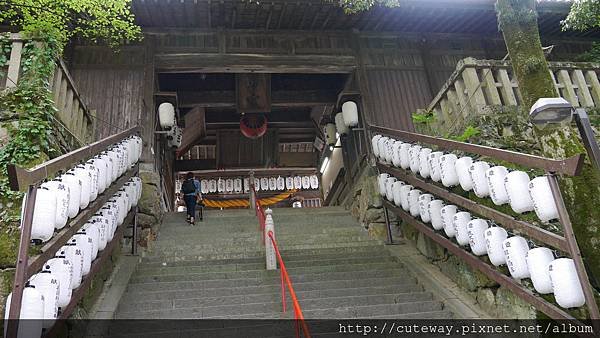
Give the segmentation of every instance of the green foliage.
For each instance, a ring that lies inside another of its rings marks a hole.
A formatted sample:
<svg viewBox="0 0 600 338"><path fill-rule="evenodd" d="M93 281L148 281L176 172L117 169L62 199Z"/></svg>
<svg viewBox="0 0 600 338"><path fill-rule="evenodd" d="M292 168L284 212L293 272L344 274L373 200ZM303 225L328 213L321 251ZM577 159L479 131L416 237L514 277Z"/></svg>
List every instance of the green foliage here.
<svg viewBox="0 0 600 338"><path fill-rule="evenodd" d="M596 42L593 42L590 50L578 56L578 61L587 62L600 62L600 43Z"/></svg>
<svg viewBox="0 0 600 338"><path fill-rule="evenodd" d="M2 92L0 96L0 112L11 112L18 120L3 123L2 127L7 129L9 136L8 141L0 150L0 201L2 212L0 216L0 222L13 222L19 218L18 209L15 205L20 199L21 194L10 190L8 185L7 174L7 165L11 163L26 167L30 167L59 154L52 146L49 141L52 131L51 120L56 111L48 85L48 80L54 71L55 63L59 48L56 40L49 37L41 41L30 41L25 44L21 60L22 74L16 87ZM4 42L7 38L3 36L0 41Z"/></svg>
<svg viewBox="0 0 600 338"><path fill-rule="evenodd" d="M400 6L400 0L328 0L337 2L344 10L345 14L353 14L368 10L375 5L379 5L392 8Z"/></svg>
<svg viewBox="0 0 600 338"><path fill-rule="evenodd" d="M600 27L600 2L597 0L574 0L567 18L561 22L563 30L576 30L583 31L595 28Z"/></svg>
<svg viewBox="0 0 600 338"><path fill-rule="evenodd" d="M470 140L472 138L480 134L481 132L478 127L468 126L467 127L464 131L463 134L456 136L448 136L449 139L461 142L466 142Z"/></svg>
<svg viewBox="0 0 600 338"><path fill-rule="evenodd" d="M433 112L429 112L423 113L413 113L412 115L412 119L414 123L427 124L434 122L436 118Z"/></svg>
<svg viewBox="0 0 600 338"><path fill-rule="evenodd" d="M141 28L134 23L134 16L131 12L131 0L54 0L50 1L44 0L0 0L0 21L19 27L25 34L31 37L42 35L53 36L62 48L71 38L76 37L85 39L95 43L104 43L110 46L115 47L128 41L136 41L141 39Z"/></svg>

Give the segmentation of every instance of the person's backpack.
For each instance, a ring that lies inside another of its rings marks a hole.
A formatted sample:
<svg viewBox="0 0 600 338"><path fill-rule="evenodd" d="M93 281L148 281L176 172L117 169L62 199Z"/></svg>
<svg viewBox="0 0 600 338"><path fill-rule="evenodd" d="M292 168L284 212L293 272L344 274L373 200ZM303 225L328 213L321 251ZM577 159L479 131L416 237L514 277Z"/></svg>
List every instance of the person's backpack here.
<svg viewBox="0 0 600 338"><path fill-rule="evenodd" d="M193 179L187 179L183 182L182 186L182 190L184 194L188 194L195 193L196 191L196 187Z"/></svg>

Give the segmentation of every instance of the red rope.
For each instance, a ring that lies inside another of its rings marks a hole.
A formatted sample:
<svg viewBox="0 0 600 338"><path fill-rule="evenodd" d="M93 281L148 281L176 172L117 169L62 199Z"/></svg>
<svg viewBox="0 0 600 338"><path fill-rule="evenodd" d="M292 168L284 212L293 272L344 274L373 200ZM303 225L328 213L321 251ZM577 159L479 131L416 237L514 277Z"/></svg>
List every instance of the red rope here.
<svg viewBox="0 0 600 338"><path fill-rule="evenodd" d="M284 314L286 311L286 303L285 286L287 285L291 297L294 310L294 317L296 325L296 337L300 338L300 326L302 329L305 338L310 338L310 333L304 319L301 308L293 288L292 283L280 253L272 231L269 231L268 235L275 251L280 269L282 302L283 310ZM252 185L252 192L254 196L256 212L259 222L259 227L263 245L265 242L265 235L266 215L257 197L257 193Z"/></svg>

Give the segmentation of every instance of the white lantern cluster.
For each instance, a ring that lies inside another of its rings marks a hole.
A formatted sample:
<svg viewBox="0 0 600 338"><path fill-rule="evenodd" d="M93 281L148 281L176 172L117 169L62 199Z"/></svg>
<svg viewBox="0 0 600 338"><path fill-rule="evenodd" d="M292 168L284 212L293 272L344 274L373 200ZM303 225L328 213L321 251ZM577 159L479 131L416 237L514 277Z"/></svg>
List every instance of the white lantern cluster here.
<svg viewBox="0 0 600 338"><path fill-rule="evenodd" d="M32 224L31 239L35 241L47 242L54 234L55 230L59 230L66 226L69 220L75 217L101 194L117 179L139 160L142 150L142 139L137 136L132 136L112 146L103 152L78 165L52 180L45 182L37 189L35 206ZM25 197L21 208L23 213L25 205Z"/></svg>
<svg viewBox="0 0 600 338"><path fill-rule="evenodd" d="M459 158L455 154L431 150L420 145L403 142L392 138L376 134L372 139L372 147L374 155L381 161L402 169L409 170L425 179L430 179L435 182L440 182L447 187L459 186L466 191L473 191L478 198L490 198L495 205L509 204L514 212L519 213L534 211L542 222L548 222L559 217L557 208L553 198L548 179L546 176L537 177L531 180L526 172L520 171L510 171L504 166L495 166L483 161L475 161L470 157L466 156Z"/></svg>
<svg viewBox="0 0 600 338"><path fill-rule="evenodd" d="M254 186L257 191L282 191L295 189L300 190L313 190L319 188L319 179L317 175L312 175L308 176L294 176L284 177L280 176L255 178ZM248 193L250 190L250 178L236 178L200 179L201 194L220 193L235 194Z"/></svg>
<svg viewBox="0 0 600 338"><path fill-rule="evenodd" d="M527 240L520 236L509 236L506 230L497 226L490 226L490 222L482 218L478 218L466 211L462 211L457 207L409 185L386 173L378 175L378 185L381 196L423 222L431 224L434 230L443 231L448 238L454 238L459 245L465 247L477 256L487 255L494 266L506 265L512 277L516 279L530 278L536 291L541 294L554 293L556 301L559 305L565 308L579 307L585 304L582 288L572 260L565 258L555 259L553 252L549 249L544 247L530 248Z"/></svg>
<svg viewBox="0 0 600 338"><path fill-rule="evenodd" d="M352 101L347 101L341 105L342 111L338 113L334 116L334 120L335 124L328 124L325 129L328 142L329 146L335 143L333 136L334 134L333 129L335 126L335 130L338 134L343 135L348 134L351 128L357 127L359 123L358 107L356 103Z"/></svg>
<svg viewBox="0 0 600 338"><path fill-rule="evenodd" d="M90 273L93 262L112 240L117 229L124 221L126 216L132 208L136 206L141 196L142 188L141 178L135 177L130 180L104 204L102 208L81 227L55 254L54 258L49 259L43 266L42 270L31 277L23 295L21 319L39 319L40 326L35 328L35 334L29 329L25 330L27 337L34 337L41 336L41 329L51 327L61 310L70 303L73 290L79 287L83 279ZM10 306L10 294L7 300L5 318L8 318L8 313Z"/></svg>

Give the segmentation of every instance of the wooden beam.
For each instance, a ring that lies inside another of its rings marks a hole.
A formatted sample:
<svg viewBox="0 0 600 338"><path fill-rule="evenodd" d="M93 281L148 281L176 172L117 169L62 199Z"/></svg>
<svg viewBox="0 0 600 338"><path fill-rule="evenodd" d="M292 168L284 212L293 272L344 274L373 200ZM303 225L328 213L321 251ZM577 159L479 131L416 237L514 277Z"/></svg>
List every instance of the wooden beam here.
<svg viewBox="0 0 600 338"><path fill-rule="evenodd" d="M311 90L303 90L299 91L276 91L272 92L272 106L277 107L304 107L309 106L332 105L336 103L337 93L333 91ZM235 91L207 91L189 92L186 91L182 92L178 92L179 108L189 108L198 106L205 107L222 107L226 108L235 107L236 98Z"/></svg>
<svg viewBox="0 0 600 338"><path fill-rule="evenodd" d="M268 12L268 16L265 27L265 30L268 30L272 19L273 11L273 4L272 2L269 6Z"/></svg>
<svg viewBox="0 0 600 338"><path fill-rule="evenodd" d="M288 3L284 3L284 4L280 13L280 14L277 25L277 29L280 29L283 17L284 16L287 9Z"/></svg>
<svg viewBox="0 0 600 338"><path fill-rule="evenodd" d="M183 134L181 146L177 150L177 156L179 156L187 151L200 140L206 136L205 107L196 107L186 114L184 118L185 122L185 127L183 131Z"/></svg>
<svg viewBox="0 0 600 338"><path fill-rule="evenodd" d="M356 67L355 57L350 55L339 56L329 55L273 55L239 54L197 53L175 53L173 54L157 54L155 58L156 70L163 73L178 72L193 73L242 73L249 72L272 73L351 73Z"/></svg>

